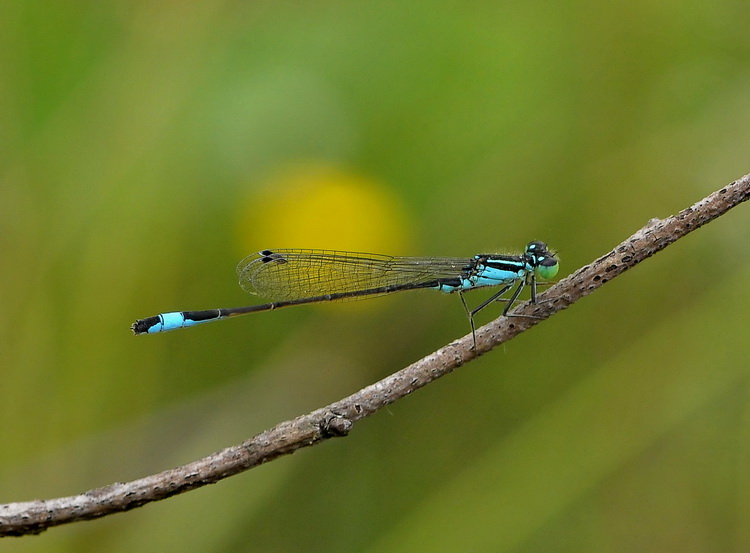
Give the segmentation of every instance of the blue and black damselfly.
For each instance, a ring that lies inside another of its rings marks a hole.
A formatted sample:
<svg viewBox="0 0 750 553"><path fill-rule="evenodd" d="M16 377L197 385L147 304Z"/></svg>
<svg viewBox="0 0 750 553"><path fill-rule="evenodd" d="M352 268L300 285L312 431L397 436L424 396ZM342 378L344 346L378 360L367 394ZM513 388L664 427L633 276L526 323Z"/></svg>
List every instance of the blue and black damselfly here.
<svg viewBox="0 0 750 553"><path fill-rule="evenodd" d="M472 335L475 329L473 315L494 301L508 301L502 314L506 316L525 286L530 286L532 304L537 302L537 277L552 279L558 273L559 261L544 242L535 241L528 244L523 254L516 255L480 254L470 258L414 257L396 257L374 254L312 249L288 249L262 250L243 259L237 267L240 285L245 291L270 299L271 303L232 308L164 313L136 321L131 328L135 334L158 333L246 314L271 310L294 305L374 297L404 290L435 289L447 293L458 292L471 324ZM488 286L501 286L498 291L477 307L469 310L462 292ZM502 298L517 282L519 284L508 299Z"/></svg>

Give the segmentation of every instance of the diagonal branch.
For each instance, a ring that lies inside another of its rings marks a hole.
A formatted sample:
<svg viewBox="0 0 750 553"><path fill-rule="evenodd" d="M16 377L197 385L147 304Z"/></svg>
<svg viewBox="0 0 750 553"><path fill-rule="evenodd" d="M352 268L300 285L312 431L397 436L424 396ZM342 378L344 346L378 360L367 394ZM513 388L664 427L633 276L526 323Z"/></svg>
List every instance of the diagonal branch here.
<svg viewBox="0 0 750 553"><path fill-rule="evenodd" d="M348 434L353 424L496 347L594 291L605 283L686 235L750 198L750 175L746 175L675 215L664 219L654 219L611 251L562 280L541 296L538 304L525 303L513 313L524 317L501 317L477 330L477 349L472 349L472 336L468 335L445 346L413 364L346 398L263 432L239 445L233 446L191 463L126 483L116 483L73 496L0 505L0 536L18 536L39 533L50 527L77 521L92 519L127 510L216 482L282 456L331 438Z"/></svg>

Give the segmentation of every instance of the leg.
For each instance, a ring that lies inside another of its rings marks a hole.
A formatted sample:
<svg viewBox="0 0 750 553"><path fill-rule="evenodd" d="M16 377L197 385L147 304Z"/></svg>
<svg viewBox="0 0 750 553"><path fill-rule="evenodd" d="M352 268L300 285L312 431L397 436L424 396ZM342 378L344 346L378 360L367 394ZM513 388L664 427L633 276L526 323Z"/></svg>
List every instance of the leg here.
<svg viewBox="0 0 750 553"><path fill-rule="evenodd" d="M505 308L503 312L503 316L509 316L508 313L517 299L521 292L525 286L525 281L522 279L519 285L514 292ZM535 303L535 289L536 288L532 287L532 303Z"/></svg>
<svg viewBox="0 0 750 553"><path fill-rule="evenodd" d="M509 314L508 312L511 308L513 304L517 299L524 287L529 284L531 288L531 295L530 304L537 304L537 283L534 273L531 274L530 283L523 279L509 300L509 302L502 315L509 317L521 317L538 319L538 317L531 315L517 315Z"/></svg>
<svg viewBox="0 0 750 553"><path fill-rule="evenodd" d="M488 299L475 308L470 312L472 316L477 313L483 309L491 303L495 301L504 301L499 297L506 293L512 286L512 284L508 284L502 288ZM514 294L514 298L518 295Z"/></svg>
<svg viewBox="0 0 750 553"><path fill-rule="evenodd" d="M469 319L472 335L473 340L473 344L472 349L476 350L476 342L475 325L473 317L474 312L470 311L466 303L462 289L458 293L465 311Z"/></svg>

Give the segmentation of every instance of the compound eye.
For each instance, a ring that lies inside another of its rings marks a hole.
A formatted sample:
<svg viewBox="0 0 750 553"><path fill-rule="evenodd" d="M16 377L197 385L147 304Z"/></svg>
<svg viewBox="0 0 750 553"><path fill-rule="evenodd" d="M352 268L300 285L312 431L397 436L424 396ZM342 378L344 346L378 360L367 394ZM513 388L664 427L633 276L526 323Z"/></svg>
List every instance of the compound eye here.
<svg viewBox="0 0 750 553"><path fill-rule="evenodd" d="M537 267L538 274L543 278L548 279L554 278L557 273L559 269L559 264L557 260L553 257L543 257L540 261Z"/></svg>

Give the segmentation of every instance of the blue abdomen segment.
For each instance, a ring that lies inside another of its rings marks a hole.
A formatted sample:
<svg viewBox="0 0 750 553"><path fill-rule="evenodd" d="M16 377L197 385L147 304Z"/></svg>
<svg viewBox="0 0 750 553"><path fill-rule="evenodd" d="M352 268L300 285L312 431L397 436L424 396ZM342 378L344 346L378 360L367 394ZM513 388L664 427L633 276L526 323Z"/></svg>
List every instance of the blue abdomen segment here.
<svg viewBox="0 0 750 553"><path fill-rule="evenodd" d="M199 318L193 316L193 312L175 312L165 313L145 319L137 321L133 326L133 331L137 334L147 333L151 334L175 330L180 328L194 326L203 323L210 322L216 320L220 317L219 310L215 310L210 316L206 316L206 312L201 312L204 316Z"/></svg>
<svg viewBox="0 0 750 553"><path fill-rule="evenodd" d="M181 312L171 312L158 315L159 323L152 326L148 331L148 333L154 333L167 331L188 326L191 326L189 320L185 318L184 314Z"/></svg>

